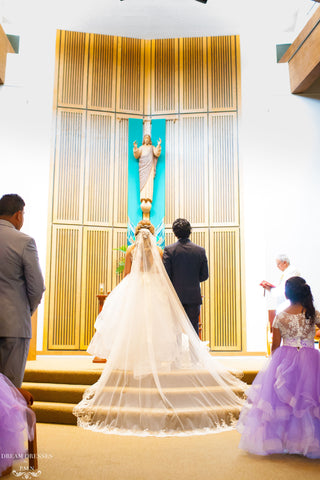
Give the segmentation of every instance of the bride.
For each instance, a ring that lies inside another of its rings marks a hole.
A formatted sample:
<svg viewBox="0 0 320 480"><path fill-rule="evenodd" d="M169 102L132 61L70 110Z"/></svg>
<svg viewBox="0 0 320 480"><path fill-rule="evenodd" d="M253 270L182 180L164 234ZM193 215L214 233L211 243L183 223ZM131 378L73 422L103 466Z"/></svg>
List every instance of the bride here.
<svg viewBox="0 0 320 480"><path fill-rule="evenodd" d="M73 410L78 419L78 425L84 428L107 433L135 435L177 435L210 433L232 428L239 414L243 402L241 395L247 385L228 372L210 355L206 346L196 334L179 300L162 263L161 250L156 244L153 224L143 219L136 227L136 243L126 251L125 277L107 298L95 324L96 332L88 348L88 353L107 358L107 363L98 382L86 390L82 400Z"/></svg>

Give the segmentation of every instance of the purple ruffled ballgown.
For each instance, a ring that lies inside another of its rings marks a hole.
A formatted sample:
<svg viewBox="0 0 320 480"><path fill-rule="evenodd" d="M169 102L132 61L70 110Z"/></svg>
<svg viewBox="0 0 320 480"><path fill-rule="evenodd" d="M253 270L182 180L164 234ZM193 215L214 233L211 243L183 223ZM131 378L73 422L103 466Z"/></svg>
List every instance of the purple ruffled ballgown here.
<svg viewBox="0 0 320 480"><path fill-rule="evenodd" d="M242 434L239 447L253 454L264 455L279 453L300 454L310 458L320 458L320 352L314 348L314 342L315 326L306 320L304 314L290 314L282 312L276 316L273 324L274 328L279 328L283 341L283 346L277 348L265 367L259 372L252 385L247 392L247 401L241 413L236 429ZM320 314L316 311L316 323L320 324Z"/></svg>
<svg viewBox="0 0 320 480"><path fill-rule="evenodd" d="M14 461L23 459L26 453L26 439L32 440L33 436L33 428L35 420L34 412L28 407L26 401L16 387L11 383L7 377L0 373L0 475L12 465Z"/></svg>

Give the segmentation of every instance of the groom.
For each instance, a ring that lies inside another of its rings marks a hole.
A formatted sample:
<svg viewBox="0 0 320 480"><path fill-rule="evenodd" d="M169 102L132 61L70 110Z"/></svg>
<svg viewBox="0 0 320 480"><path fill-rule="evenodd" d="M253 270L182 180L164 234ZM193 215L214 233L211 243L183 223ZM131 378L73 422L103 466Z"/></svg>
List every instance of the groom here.
<svg viewBox="0 0 320 480"><path fill-rule="evenodd" d="M191 231L191 226L188 220L179 218L173 222L172 228L175 235L179 240L175 243L165 247L163 255L163 262L169 277L184 308L195 330L199 335L199 321L200 307L202 303L200 283L208 278L208 264L205 249L191 242L189 238Z"/></svg>

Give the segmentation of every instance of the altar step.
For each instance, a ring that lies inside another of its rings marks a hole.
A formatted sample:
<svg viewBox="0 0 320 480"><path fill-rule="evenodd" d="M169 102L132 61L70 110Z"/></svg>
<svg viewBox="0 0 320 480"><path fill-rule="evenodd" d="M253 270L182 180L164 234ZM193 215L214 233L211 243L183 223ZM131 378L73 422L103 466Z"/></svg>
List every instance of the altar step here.
<svg viewBox="0 0 320 480"><path fill-rule="evenodd" d="M34 369L32 370L26 370L24 380L22 387L31 392L34 398L34 404L33 408L36 414L38 422L76 425L77 421L76 417L72 413L74 406L79 403L85 390L99 379L102 371L69 371L53 370L47 371ZM112 397L115 403L121 392L132 398L143 391L147 395L159 395L157 390L150 382L145 380L141 382L135 379L131 372L114 371L111 377L118 381L121 377L126 380L126 387L108 387L104 389L107 399ZM188 371L165 373L160 374L165 393L169 400L172 395L178 395L188 403L189 394L201 396L203 387L199 386L194 388L192 384L179 388L175 388L177 375L183 376L185 380L192 379L192 371ZM221 387L214 385L209 388L212 393L219 393ZM205 385L208 378L208 372L202 372L202 380ZM239 396L243 393L239 390L234 392ZM129 415L137 415L135 411L131 411Z"/></svg>
<svg viewBox="0 0 320 480"><path fill-rule="evenodd" d="M34 368L30 369L27 368L25 372L24 378L24 382L49 383L63 384L86 385L91 385L97 381L101 377L102 370L78 370L44 369L38 369Z"/></svg>
<svg viewBox="0 0 320 480"><path fill-rule="evenodd" d="M24 382L23 387L31 393L36 401L36 405L40 404L49 403L51 410L55 404L76 404L80 402L84 392L90 385L68 385L45 383L41 384L28 382ZM149 403L144 399L157 398L162 401L157 388L144 388L140 389L133 387L116 387L110 386L103 389L104 397L106 403L112 400L115 405L119 402L121 395L125 395L126 399L129 403L137 403L138 396L141 405ZM197 398L200 402L205 391L218 396L224 393L224 387L210 386L209 387L177 388L165 388L161 391L166 397L169 403L179 398L179 404L183 407L185 404L187 407L189 397ZM234 393L240 397L244 394L241 389L233 389Z"/></svg>
<svg viewBox="0 0 320 480"><path fill-rule="evenodd" d="M101 370L94 371L86 370L61 370L30 369L26 368L24 379L22 386L32 394L34 399L33 408L36 414L37 422L44 423L66 424L73 425L77 425L77 420L72 412L74 407L82 398L84 391L98 380L101 374Z"/></svg>

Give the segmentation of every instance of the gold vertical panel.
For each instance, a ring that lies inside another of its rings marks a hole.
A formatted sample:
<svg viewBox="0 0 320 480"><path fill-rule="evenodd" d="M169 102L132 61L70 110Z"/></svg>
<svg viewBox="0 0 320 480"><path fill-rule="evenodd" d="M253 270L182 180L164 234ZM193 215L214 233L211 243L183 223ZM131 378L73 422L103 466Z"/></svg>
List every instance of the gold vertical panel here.
<svg viewBox="0 0 320 480"><path fill-rule="evenodd" d="M166 229L165 232L165 245L169 245L176 242L177 240L177 239L174 234L172 230Z"/></svg>
<svg viewBox="0 0 320 480"><path fill-rule="evenodd" d="M237 117L235 113L225 114L213 114L209 116L209 131L210 159L209 163L210 169L210 224L213 225L239 225L239 196L238 187L239 179L238 175L237 122Z"/></svg>
<svg viewBox="0 0 320 480"><path fill-rule="evenodd" d="M180 194L180 215L186 218L195 226L208 225L208 179L209 175L208 164L207 123L207 117L204 115L193 116L189 115L181 116L181 138L180 145L181 145L179 162L180 166L181 189Z"/></svg>
<svg viewBox="0 0 320 480"><path fill-rule="evenodd" d="M79 349L79 337L81 270L81 227L63 226L53 226L52 231L52 250L55 253L52 258L50 282L49 303L49 316L48 320L49 324L48 349L54 349L65 350Z"/></svg>
<svg viewBox="0 0 320 480"><path fill-rule="evenodd" d="M89 75L88 94L88 99L87 106L91 109L110 110L114 111L115 107L116 68L117 41L117 37L104 35L90 34L90 41Z"/></svg>
<svg viewBox="0 0 320 480"><path fill-rule="evenodd" d="M117 102L116 111L121 112L143 114L144 62L144 40L119 37L118 60L117 91Z"/></svg>
<svg viewBox="0 0 320 480"><path fill-rule="evenodd" d="M58 106L86 107L86 103L88 66L88 57L89 35L84 33L62 31L61 35L59 71L58 100Z"/></svg>
<svg viewBox="0 0 320 480"><path fill-rule="evenodd" d="M112 259L112 289L125 277L123 273L117 275L116 270L119 264L119 261L125 258L125 255L120 251L118 249L123 246L127 245L127 229L113 228L113 236Z"/></svg>
<svg viewBox="0 0 320 480"><path fill-rule="evenodd" d="M86 349L94 333L94 325L98 312L98 301L97 296L100 284L104 284L105 293L111 290L111 272L110 268L112 229L107 229L99 227L85 227L83 234L83 250L82 257L83 261L82 278L81 313L80 346L81 349Z"/></svg>
<svg viewBox="0 0 320 480"><path fill-rule="evenodd" d="M180 107L181 112L207 111L207 104L208 100L207 95L207 63L206 40L205 36L200 38L184 38L180 39L180 47L179 51L180 55Z"/></svg>
<svg viewBox="0 0 320 480"><path fill-rule="evenodd" d="M190 240L194 243L201 246L205 249L208 260L209 266L209 279L201 283L201 287L202 303L200 314L203 328L202 333L202 340L206 340L210 342L210 333L211 329L210 318L210 279L212 274L209 259L209 228L201 229L197 229L192 229Z"/></svg>
<svg viewBox="0 0 320 480"><path fill-rule="evenodd" d="M128 118L117 117L116 122L116 147L114 163L113 199L114 204L113 208L114 214L113 225L127 227L128 209Z"/></svg>
<svg viewBox="0 0 320 480"><path fill-rule="evenodd" d="M210 236L210 290L211 324L211 349L219 351L240 351L242 347L241 342L241 302L240 271L239 252L240 248L239 241L239 229L233 229L224 230L220 229L211 229Z"/></svg>
<svg viewBox="0 0 320 480"><path fill-rule="evenodd" d="M84 157L85 127L85 112L80 110L75 110L59 109L57 116L57 129L55 159L54 186L53 213L53 222L78 223L82 221L83 213L83 195L84 173Z"/></svg>
<svg viewBox="0 0 320 480"><path fill-rule="evenodd" d="M178 45L179 47L178 39L161 39L152 41L152 67L151 71L152 97L151 95L152 114L178 112Z"/></svg>
<svg viewBox="0 0 320 480"><path fill-rule="evenodd" d="M114 149L114 114L98 113L88 112L87 125L86 160L86 182L84 208L85 209L84 222L87 224L112 224L112 203L113 199L112 195L113 177Z"/></svg>
<svg viewBox="0 0 320 480"><path fill-rule="evenodd" d="M166 133L165 172L165 224L171 226L172 223L179 214L180 204L179 200L180 184L179 157L179 121L167 119L166 124Z"/></svg>
<svg viewBox="0 0 320 480"><path fill-rule="evenodd" d="M239 52L237 48L236 36L223 36L219 37L208 37L208 89L209 110L235 110L238 104L237 93L237 56L239 56Z"/></svg>
<svg viewBox="0 0 320 480"><path fill-rule="evenodd" d="M143 40L144 60L144 73L143 78L144 76L143 93L144 100L143 107L143 112L144 116L151 116L151 60L152 40Z"/></svg>

